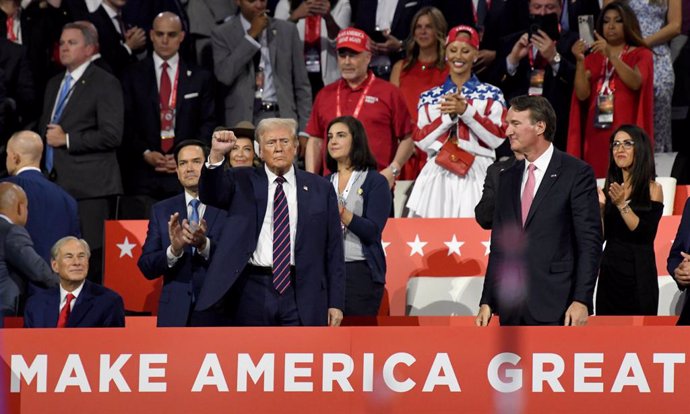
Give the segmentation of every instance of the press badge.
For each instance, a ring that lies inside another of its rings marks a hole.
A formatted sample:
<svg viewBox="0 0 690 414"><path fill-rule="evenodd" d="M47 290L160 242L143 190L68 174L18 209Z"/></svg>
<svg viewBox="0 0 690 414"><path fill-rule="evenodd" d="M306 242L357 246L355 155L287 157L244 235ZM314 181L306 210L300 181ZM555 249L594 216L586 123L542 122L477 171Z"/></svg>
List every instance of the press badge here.
<svg viewBox="0 0 690 414"><path fill-rule="evenodd" d="M543 86L544 82L545 70L543 69L535 69L537 68L531 70L530 77L530 86L528 90L528 95L533 96L543 96Z"/></svg>
<svg viewBox="0 0 690 414"><path fill-rule="evenodd" d="M614 118L614 93L608 94L602 94L598 95L597 100L596 115L594 121L594 127L602 129L609 128L612 126Z"/></svg>
<svg viewBox="0 0 690 414"><path fill-rule="evenodd" d="M321 73L320 60L320 51L316 48L312 47L305 50L305 62L306 68L308 73Z"/></svg>

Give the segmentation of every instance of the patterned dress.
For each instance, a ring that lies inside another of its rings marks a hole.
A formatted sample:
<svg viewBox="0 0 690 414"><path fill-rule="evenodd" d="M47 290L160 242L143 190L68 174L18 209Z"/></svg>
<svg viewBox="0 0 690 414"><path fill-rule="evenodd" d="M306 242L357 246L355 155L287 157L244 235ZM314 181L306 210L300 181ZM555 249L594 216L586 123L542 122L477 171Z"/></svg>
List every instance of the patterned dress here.
<svg viewBox="0 0 690 414"><path fill-rule="evenodd" d="M665 43L653 47L654 56L654 126L655 152L668 152L672 150L671 116L672 98L675 80L669 44ZM641 27L642 35L646 37L659 31L666 23L668 8L668 3L664 2L660 4L649 4L648 0L629 0L628 4L635 12Z"/></svg>
<svg viewBox="0 0 690 414"><path fill-rule="evenodd" d="M420 97L418 108L418 121L413 136L417 146L427 152L429 158L416 181L407 203L410 217L430 217L437 218L460 217L474 217L474 208L481 198L487 168L495 159L494 149L503 143L505 138L507 108L502 91L493 85L481 82L473 75L462 87L461 91L468 101L468 106L463 114L452 118L447 114L440 114L440 104L445 94L457 92L457 87L449 76L443 85L424 92ZM458 139L458 146L476 157L466 176L460 176L436 164L436 155L454 131Z"/></svg>

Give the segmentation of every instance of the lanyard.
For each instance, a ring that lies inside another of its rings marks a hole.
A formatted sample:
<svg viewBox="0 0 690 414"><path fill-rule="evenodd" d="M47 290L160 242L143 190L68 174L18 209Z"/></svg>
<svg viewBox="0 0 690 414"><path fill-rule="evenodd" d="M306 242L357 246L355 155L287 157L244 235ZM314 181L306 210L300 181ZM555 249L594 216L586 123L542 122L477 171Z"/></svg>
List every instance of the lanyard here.
<svg viewBox="0 0 690 414"><path fill-rule="evenodd" d="M362 171L353 171L344 190L341 195L339 192L339 175L337 172L333 174L332 178L332 182L335 190L338 197L339 201L342 200L343 204L347 199L350 192L354 183L358 181Z"/></svg>
<svg viewBox="0 0 690 414"><path fill-rule="evenodd" d="M360 97L352 116L357 119L365 98L372 84L375 77L373 74L369 74L369 79ZM341 90L345 81L341 79L337 90L336 101L336 117L342 116L341 102Z"/></svg>
<svg viewBox="0 0 690 414"><path fill-rule="evenodd" d="M606 95L611 94L615 92L615 81L612 77L615 69L612 63L609 70L609 59L605 58L602 68L601 76L598 82L598 87L599 95ZM626 54L628 50L629 46L627 44L619 54L619 59L622 59L622 56Z"/></svg>
<svg viewBox="0 0 690 414"><path fill-rule="evenodd" d="M319 43L321 36L321 21L322 18L319 14L314 16L307 16L305 19L305 25L304 42L305 46L311 46Z"/></svg>
<svg viewBox="0 0 690 414"><path fill-rule="evenodd" d="M178 63L175 75L174 81L171 92L169 105L168 108L172 108L172 109L176 108L177 94L177 89L179 73L179 61Z"/></svg>

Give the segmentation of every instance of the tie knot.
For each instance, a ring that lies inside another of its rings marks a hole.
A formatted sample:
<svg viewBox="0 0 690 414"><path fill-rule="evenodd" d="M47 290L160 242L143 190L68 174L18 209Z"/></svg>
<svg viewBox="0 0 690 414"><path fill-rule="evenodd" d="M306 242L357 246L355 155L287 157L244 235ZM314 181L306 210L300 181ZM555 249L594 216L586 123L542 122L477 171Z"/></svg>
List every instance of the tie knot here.
<svg viewBox="0 0 690 414"><path fill-rule="evenodd" d="M192 199L189 203L189 204L193 209L197 209L200 203L200 200L198 199Z"/></svg>
<svg viewBox="0 0 690 414"><path fill-rule="evenodd" d="M528 166L528 171L530 172L534 172L536 169L536 165L533 163L529 163Z"/></svg>
<svg viewBox="0 0 690 414"><path fill-rule="evenodd" d="M72 293L68 293L66 296L66 302L68 306L75 297Z"/></svg>
<svg viewBox="0 0 690 414"><path fill-rule="evenodd" d="M281 185L286 182L286 178L285 180L284 176L277 176L277 179L276 177L275 182Z"/></svg>
<svg viewBox="0 0 690 414"><path fill-rule="evenodd" d="M168 63L166 62L168 61L164 61L161 66L164 71L168 69L169 67Z"/></svg>

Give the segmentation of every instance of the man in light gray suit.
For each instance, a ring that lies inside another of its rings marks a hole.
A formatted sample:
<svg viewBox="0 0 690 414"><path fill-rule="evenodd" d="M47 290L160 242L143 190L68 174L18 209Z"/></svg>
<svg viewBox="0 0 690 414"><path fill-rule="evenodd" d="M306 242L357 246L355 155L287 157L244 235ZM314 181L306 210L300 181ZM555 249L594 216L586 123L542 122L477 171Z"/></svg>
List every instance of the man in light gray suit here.
<svg viewBox="0 0 690 414"><path fill-rule="evenodd" d="M276 117L297 119L299 132L304 131L310 114L312 102L311 91L303 55L303 44L294 23L271 18L267 15L266 0L236 0L240 14L214 29L212 33L212 43L215 75L220 82L228 88L224 101L224 120L226 125L235 125L241 121L251 120L256 125L263 119ZM304 137L304 144L308 135L301 133Z"/></svg>
<svg viewBox="0 0 690 414"><path fill-rule="evenodd" d="M30 236L24 228L28 215L28 203L26 195L20 187L8 182L2 182L0 186L0 328L3 328L3 320L5 316L20 316L28 288L27 284L31 282L40 287L53 287L58 285L58 277L52 271L48 265L34 249Z"/></svg>
<svg viewBox="0 0 690 414"><path fill-rule="evenodd" d="M90 23L79 21L64 25L60 41L60 59L67 71L52 78L47 84L42 115L39 124L39 133L46 141L44 164L53 179L78 201L83 236L92 248L92 260L89 280L100 282L103 229L103 221L112 217L115 196L122 193L120 170L116 156L116 150L121 145L124 117L124 108L121 85L117 79L91 62L91 58L98 51L98 36Z"/></svg>
<svg viewBox="0 0 690 414"><path fill-rule="evenodd" d="M189 21L189 34L195 45L197 63L204 68L211 70L213 61L211 43L211 35L212 29L221 24L236 14L237 5L231 0L183 0L180 2L184 5Z"/></svg>

